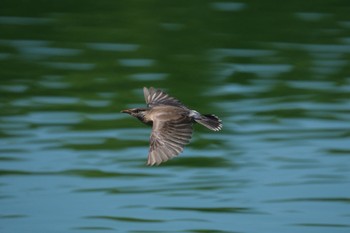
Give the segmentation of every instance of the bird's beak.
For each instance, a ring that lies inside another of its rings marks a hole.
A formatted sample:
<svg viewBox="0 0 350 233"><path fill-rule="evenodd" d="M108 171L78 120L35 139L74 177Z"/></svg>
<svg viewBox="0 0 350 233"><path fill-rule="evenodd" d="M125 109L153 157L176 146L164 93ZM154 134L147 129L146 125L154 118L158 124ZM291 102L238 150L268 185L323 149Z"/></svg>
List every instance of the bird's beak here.
<svg viewBox="0 0 350 233"><path fill-rule="evenodd" d="M125 109L127 110L122 110L121 113L126 113L130 114L131 112L131 110L129 109Z"/></svg>

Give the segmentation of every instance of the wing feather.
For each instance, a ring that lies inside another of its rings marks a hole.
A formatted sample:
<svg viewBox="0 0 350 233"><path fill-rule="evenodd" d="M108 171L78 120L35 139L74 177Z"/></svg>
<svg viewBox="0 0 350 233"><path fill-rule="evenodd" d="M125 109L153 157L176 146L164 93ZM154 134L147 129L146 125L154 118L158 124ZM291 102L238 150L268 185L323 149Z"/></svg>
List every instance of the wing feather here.
<svg viewBox="0 0 350 233"><path fill-rule="evenodd" d="M154 121L151 135L150 140L150 146L147 165L157 165L170 159L176 156L182 152L184 147L190 140L192 136L192 122L185 118L182 118L178 120L168 121ZM180 125L180 128L177 126Z"/></svg>
<svg viewBox="0 0 350 233"><path fill-rule="evenodd" d="M148 90L145 86L144 89L144 95L146 103L149 106L147 107L151 107L159 105L168 105L175 106L179 107L186 108L181 102L173 97L171 97L166 93L158 89L157 90L152 87L151 86Z"/></svg>

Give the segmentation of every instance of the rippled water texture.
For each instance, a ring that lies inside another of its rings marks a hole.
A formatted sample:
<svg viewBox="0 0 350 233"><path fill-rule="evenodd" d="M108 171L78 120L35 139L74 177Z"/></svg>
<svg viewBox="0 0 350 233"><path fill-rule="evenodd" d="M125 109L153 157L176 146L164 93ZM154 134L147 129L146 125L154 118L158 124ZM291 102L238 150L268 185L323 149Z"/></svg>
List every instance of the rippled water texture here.
<svg viewBox="0 0 350 233"><path fill-rule="evenodd" d="M5 233L40 232L243 232L250 233L293 232L350 232L350 2L346 0L294 1L106 1L31 1L1 0L0 8L0 231ZM142 86L154 86L164 89L190 107L204 113L214 113L222 118L225 128L219 132L212 132L197 124L191 142L180 156L158 167L146 167L150 128L120 111L129 107L144 106Z"/></svg>

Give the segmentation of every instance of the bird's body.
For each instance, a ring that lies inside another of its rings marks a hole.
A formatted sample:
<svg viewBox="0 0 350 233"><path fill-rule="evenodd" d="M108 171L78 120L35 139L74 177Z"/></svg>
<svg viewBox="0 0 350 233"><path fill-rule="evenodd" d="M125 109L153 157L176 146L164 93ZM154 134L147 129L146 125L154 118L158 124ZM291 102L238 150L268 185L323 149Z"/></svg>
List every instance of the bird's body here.
<svg viewBox="0 0 350 233"><path fill-rule="evenodd" d="M179 101L160 90L156 90L152 87L148 89L144 88L145 99L148 107L146 108L136 108L124 110L122 112L127 113L137 118L142 122L149 125L152 125L152 131L150 139L150 146L147 165L159 164L168 160L176 156L183 151L183 147L189 142L192 136L193 127L193 123L197 122L212 130L217 131L221 130L222 126L221 120L214 115L203 115L194 110L191 110L184 105Z"/></svg>

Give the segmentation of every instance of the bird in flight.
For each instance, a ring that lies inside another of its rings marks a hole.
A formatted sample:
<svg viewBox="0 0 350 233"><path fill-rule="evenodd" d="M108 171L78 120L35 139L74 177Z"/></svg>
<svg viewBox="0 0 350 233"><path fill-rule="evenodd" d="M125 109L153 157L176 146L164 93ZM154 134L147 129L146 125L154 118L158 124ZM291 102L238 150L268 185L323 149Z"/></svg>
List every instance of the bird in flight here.
<svg viewBox="0 0 350 233"><path fill-rule="evenodd" d="M123 110L121 112L129 114L144 123L152 126L152 130L150 138L150 145L147 164L148 166L158 165L176 156L182 152L185 145L188 144L192 136L193 128L193 123L198 123L213 131L218 131L222 129L222 124L220 119L216 116L212 114L207 114L203 115L196 111L190 109L184 105L178 100L170 96L163 91L152 87L148 88L144 87L144 95L147 106L146 108L135 108Z"/></svg>

